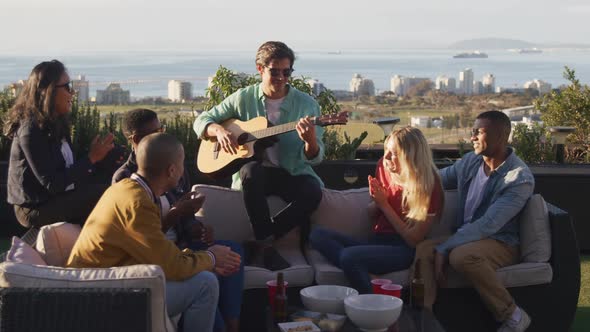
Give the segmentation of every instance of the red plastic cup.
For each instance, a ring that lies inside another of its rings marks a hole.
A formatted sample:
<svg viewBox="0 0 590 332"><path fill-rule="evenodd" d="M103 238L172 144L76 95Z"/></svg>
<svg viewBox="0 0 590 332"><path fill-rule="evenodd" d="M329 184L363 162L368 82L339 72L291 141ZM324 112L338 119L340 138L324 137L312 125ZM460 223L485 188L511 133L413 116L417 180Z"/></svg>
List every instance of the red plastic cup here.
<svg viewBox="0 0 590 332"><path fill-rule="evenodd" d="M391 284L386 284L381 286L381 294L395 296L393 297L401 298L401 292L403 288L403 286L397 284L389 283Z"/></svg>
<svg viewBox="0 0 590 332"><path fill-rule="evenodd" d="M271 280L266 282L267 288L268 289L269 303L270 307L273 308L274 300L277 288L277 281L275 280ZM283 284L285 288L286 289L288 285L288 281L283 281Z"/></svg>
<svg viewBox="0 0 590 332"><path fill-rule="evenodd" d="M382 294L381 286L384 285L392 283L392 281L388 279L373 279L372 281L371 279L372 289L374 294Z"/></svg>

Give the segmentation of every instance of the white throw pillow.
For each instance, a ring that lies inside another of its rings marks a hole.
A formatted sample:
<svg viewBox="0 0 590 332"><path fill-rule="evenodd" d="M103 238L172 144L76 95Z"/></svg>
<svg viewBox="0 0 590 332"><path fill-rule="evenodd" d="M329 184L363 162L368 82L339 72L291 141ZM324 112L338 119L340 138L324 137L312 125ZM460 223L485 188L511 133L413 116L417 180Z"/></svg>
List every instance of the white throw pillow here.
<svg viewBox="0 0 590 332"><path fill-rule="evenodd" d="M16 236L13 236L12 240L12 244L5 260L9 262L22 263L36 265L47 265L41 256L36 250Z"/></svg>
<svg viewBox="0 0 590 332"><path fill-rule="evenodd" d="M47 264L47 265L64 267L75 243L81 231L80 225L63 222L59 222L41 227L38 236L36 244L36 249Z"/></svg>

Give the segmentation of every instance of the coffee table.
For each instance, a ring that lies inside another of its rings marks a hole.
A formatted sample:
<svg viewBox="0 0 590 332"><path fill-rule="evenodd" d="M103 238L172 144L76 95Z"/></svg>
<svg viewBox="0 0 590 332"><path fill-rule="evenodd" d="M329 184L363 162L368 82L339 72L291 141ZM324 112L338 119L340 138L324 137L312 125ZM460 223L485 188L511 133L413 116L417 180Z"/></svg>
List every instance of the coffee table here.
<svg viewBox="0 0 590 332"><path fill-rule="evenodd" d="M396 323L389 328L387 332L446 332L431 311L424 309L416 309L408 306L404 306L400 315ZM280 330L277 324L273 323L271 311L268 307L266 313L266 323L267 331L274 332L279 332ZM347 318L343 326L339 331L342 332L362 332L354 323ZM304 310L300 307L289 307L289 316L293 313L299 310Z"/></svg>

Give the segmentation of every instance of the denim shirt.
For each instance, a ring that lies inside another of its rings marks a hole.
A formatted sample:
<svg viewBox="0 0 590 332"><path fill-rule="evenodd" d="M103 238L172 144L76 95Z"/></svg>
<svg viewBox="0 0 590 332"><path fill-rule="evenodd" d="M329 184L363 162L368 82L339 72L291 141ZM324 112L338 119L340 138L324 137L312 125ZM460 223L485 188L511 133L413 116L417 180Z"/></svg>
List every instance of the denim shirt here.
<svg viewBox="0 0 590 332"><path fill-rule="evenodd" d="M201 113L195 121L193 128L200 139L205 139L205 131L208 124L213 123L220 123L232 118L242 121L247 121L260 116L266 117L265 97L260 83L239 90L228 97L218 105L208 111ZM311 165L317 165L322 161L324 154L324 144L322 139L324 131L322 127L316 126L316 137L319 150L317 156L308 160L304 153L304 143L299 137L296 131L292 131L276 136L279 140L279 165L294 176L301 175L309 175L317 179L323 188L323 183L313 170ZM288 85L288 92L280 107L280 115L279 124L297 121L306 116L314 117L320 115L319 105L311 96ZM241 188L239 172L232 176L232 188L237 189Z"/></svg>
<svg viewBox="0 0 590 332"><path fill-rule="evenodd" d="M534 187L534 178L529 168L520 158L516 156L512 148L508 148L510 153L507 158L498 168L491 172L484 189L484 193L480 205L476 208L471 222L464 224L464 210L470 184L476 175L483 162L483 157L472 152L465 155L462 159L451 166L440 170L443 187L447 189L454 189L458 190L457 213L455 224L456 232L446 241L435 247L436 251L446 256L454 248L469 242L490 238L515 246L519 244L519 232L518 215L532 195Z"/></svg>

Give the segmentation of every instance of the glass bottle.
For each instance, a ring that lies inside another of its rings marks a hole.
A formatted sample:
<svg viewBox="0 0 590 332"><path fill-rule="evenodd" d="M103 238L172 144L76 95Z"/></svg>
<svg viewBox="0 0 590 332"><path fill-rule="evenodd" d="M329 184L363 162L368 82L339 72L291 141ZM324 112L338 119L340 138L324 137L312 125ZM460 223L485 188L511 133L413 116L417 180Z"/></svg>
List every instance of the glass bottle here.
<svg viewBox="0 0 590 332"><path fill-rule="evenodd" d="M419 308L423 307L424 303L424 281L421 275L420 264L420 259L417 259L415 265L414 276L411 283L411 303L413 308Z"/></svg>
<svg viewBox="0 0 590 332"><path fill-rule="evenodd" d="M278 323L287 321L287 298L286 291L284 283L284 277L282 272L278 272L277 277L277 287L274 299L273 312L273 317L275 322Z"/></svg>

